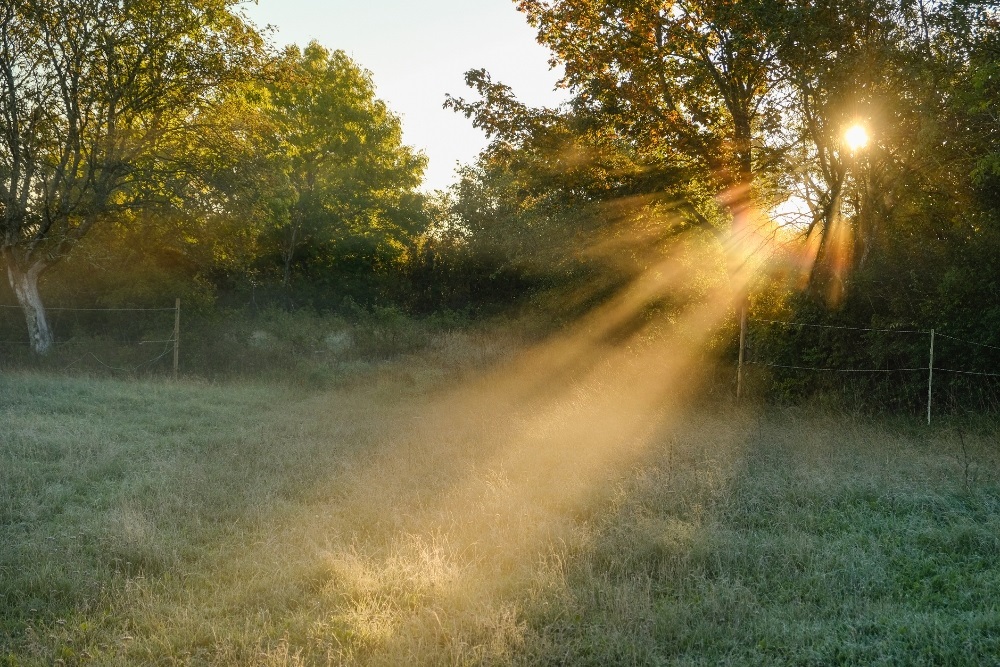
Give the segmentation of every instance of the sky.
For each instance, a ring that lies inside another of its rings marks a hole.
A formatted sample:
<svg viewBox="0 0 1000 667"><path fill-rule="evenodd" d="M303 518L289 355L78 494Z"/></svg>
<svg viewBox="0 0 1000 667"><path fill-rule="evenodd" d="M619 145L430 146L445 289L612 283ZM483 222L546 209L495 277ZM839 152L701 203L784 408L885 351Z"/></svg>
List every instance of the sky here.
<svg viewBox="0 0 1000 667"><path fill-rule="evenodd" d="M486 68L496 80L509 85L520 100L532 106L554 106L567 97L564 91L554 90L560 73L548 67L548 51L535 41L535 32L509 0L260 0L244 5L244 11L257 26L273 26L271 38L278 46L294 43L302 46L314 39L329 49L343 49L353 60L372 73L378 96L402 119L405 143L425 153L429 160L423 188L428 191L446 188L454 179L456 164L472 162L486 143L485 134L472 127L470 119L442 107L446 94L472 98L473 92L464 84L464 73L470 69Z"/></svg>

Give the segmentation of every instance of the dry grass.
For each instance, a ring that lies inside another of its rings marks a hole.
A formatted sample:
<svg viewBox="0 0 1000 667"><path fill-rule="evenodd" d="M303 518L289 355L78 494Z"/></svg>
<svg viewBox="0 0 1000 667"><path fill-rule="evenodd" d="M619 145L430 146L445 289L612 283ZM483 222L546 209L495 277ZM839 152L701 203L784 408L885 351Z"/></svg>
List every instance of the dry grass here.
<svg viewBox="0 0 1000 667"><path fill-rule="evenodd" d="M425 355L357 368L333 389L311 390L238 384L124 382L23 374L0 379L4 427L0 437L0 659L10 664L176 664L287 665L360 664L982 664L1000 661L1000 614L993 598L1000 585L1000 497L995 440L988 429L963 434L789 411L769 415L690 406L692 361L653 346L611 351L564 340L515 355L508 344L451 333L434 341Z"/></svg>

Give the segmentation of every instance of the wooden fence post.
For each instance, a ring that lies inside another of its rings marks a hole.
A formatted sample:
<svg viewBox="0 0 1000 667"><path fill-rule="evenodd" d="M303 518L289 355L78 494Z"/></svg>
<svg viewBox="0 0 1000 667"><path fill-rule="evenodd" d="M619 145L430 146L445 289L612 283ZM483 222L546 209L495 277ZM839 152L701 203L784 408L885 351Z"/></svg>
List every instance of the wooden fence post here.
<svg viewBox="0 0 1000 667"><path fill-rule="evenodd" d="M176 298L175 303L175 316L173 342L174 346L173 351L173 377L175 381L178 377L179 355L180 314L180 298Z"/></svg>
<svg viewBox="0 0 1000 667"><path fill-rule="evenodd" d="M927 425L931 424L932 389L933 377L934 349L934 342L935 332L933 328L930 331L929 367L927 409Z"/></svg>
<svg viewBox="0 0 1000 667"><path fill-rule="evenodd" d="M736 399L738 404L740 403L743 391L743 370L747 328L747 308L744 302L740 310L740 328L737 375Z"/></svg>

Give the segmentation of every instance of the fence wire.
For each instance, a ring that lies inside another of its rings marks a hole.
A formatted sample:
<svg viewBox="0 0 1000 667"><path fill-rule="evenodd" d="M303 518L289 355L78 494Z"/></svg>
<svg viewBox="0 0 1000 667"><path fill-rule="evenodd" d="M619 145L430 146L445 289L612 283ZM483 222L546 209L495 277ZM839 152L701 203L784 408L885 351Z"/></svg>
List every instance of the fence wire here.
<svg viewBox="0 0 1000 667"><path fill-rule="evenodd" d="M935 335L948 339L979 347L989 348L991 349L1000 350L1000 346L991 345L972 341L945 334L936 331Z"/></svg>
<svg viewBox="0 0 1000 667"><path fill-rule="evenodd" d="M92 343L108 343L124 347L133 346L139 349L147 345L164 345L163 349L151 357L136 363L118 364L107 361L92 350L85 351L82 355L64 366L64 371L89 358L101 366L110 370L122 372L134 372L150 367L171 354L177 341L176 335L167 338L155 335L157 329L175 334L174 322L159 324L145 324L145 334L129 338L108 336L88 330L101 327L92 322L84 325L77 319L59 323L59 317L50 321L50 330L55 339L61 326L65 325L72 330L85 330L82 340L75 337L59 340L54 340L50 343L54 348L65 349ZM178 306L159 308L82 308L53 306L44 308L47 313L178 313ZM120 322L115 326L106 323L105 329L115 329L120 332L131 327L143 332L143 325L132 319L126 322ZM28 347L32 344L30 340L19 340L5 339L0 341L0 346ZM20 305L0 304L0 309L13 310L23 310Z"/></svg>
<svg viewBox="0 0 1000 667"><path fill-rule="evenodd" d="M745 360L743 364L767 367L828 372L853 373L886 373L916 371L928 371L929 367L900 368L888 369L856 369L850 368L846 369L838 368L786 365Z"/></svg>
<svg viewBox="0 0 1000 667"><path fill-rule="evenodd" d="M897 333L924 334L929 334L931 330L921 330L917 329L911 330L874 328L856 327L793 322L761 319L755 319L754 322L760 322L783 325L813 328L834 329L860 331Z"/></svg>
<svg viewBox="0 0 1000 667"><path fill-rule="evenodd" d="M951 369L934 367L934 372L947 372L959 374L992 377L1000 377L1000 373L993 373L974 371Z"/></svg>
<svg viewBox="0 0 1000 667"><path fill-rule="evenodd" d="M941 332L937 329L905 329L870 327L858 327L763 319L755 319L747 324L761 324L814 329L839 330L881 334L926 335L930 337L924 351L928 366L904 366L892 368L860 368L808 365L798 364L793 361L789 363L780 363L770 360L749 358L755 351L749 335L745 349L747 354L742 363L749 366L838 374L887 374L909 372L920 372L928 374L928 420L930 416L931 389L934 373L951 374L987 378L1000 377L1000 373L996 372L941 366L934 363L941 356L941 350L935 350L935 339L940 338L962 345L993 350L1000 350L1000 345L979 342ZM919 354L919 351L907 344L903 349L893 349L890 343L888 348L880 348L883 355L900 359ZM879 345L869 343L869 353L879 349Z"/></svg>
<svg viewBox="0 0 1000 667"><path fill-rule="evenodd" d="M175 308L83 308L61 307L46 307L45 312L60 311L93 312L158 312L175 311ZM0 304L0 308L8 309L23 310L22 306L16 305Z"/></svg>

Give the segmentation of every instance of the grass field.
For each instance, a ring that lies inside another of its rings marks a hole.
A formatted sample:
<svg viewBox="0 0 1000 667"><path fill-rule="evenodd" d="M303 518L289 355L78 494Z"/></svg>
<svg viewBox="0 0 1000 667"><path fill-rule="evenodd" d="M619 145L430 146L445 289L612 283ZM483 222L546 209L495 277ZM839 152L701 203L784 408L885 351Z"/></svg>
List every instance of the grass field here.
<svg viewBox="0 0 1000 667"><path fill-rule="evenodd" d="M100 379L24 373L0 377L0 664L210 664L214 665L433 664L916 664L979 665L1000 663L1000 494L997 438L988 424L935 426L809 413L806 409L734 409L687 400L690 368L655 351L582 355L575 344L514 353L451 354L474 344L456 339L425 355L354 367L330 388Z"/></svg>

